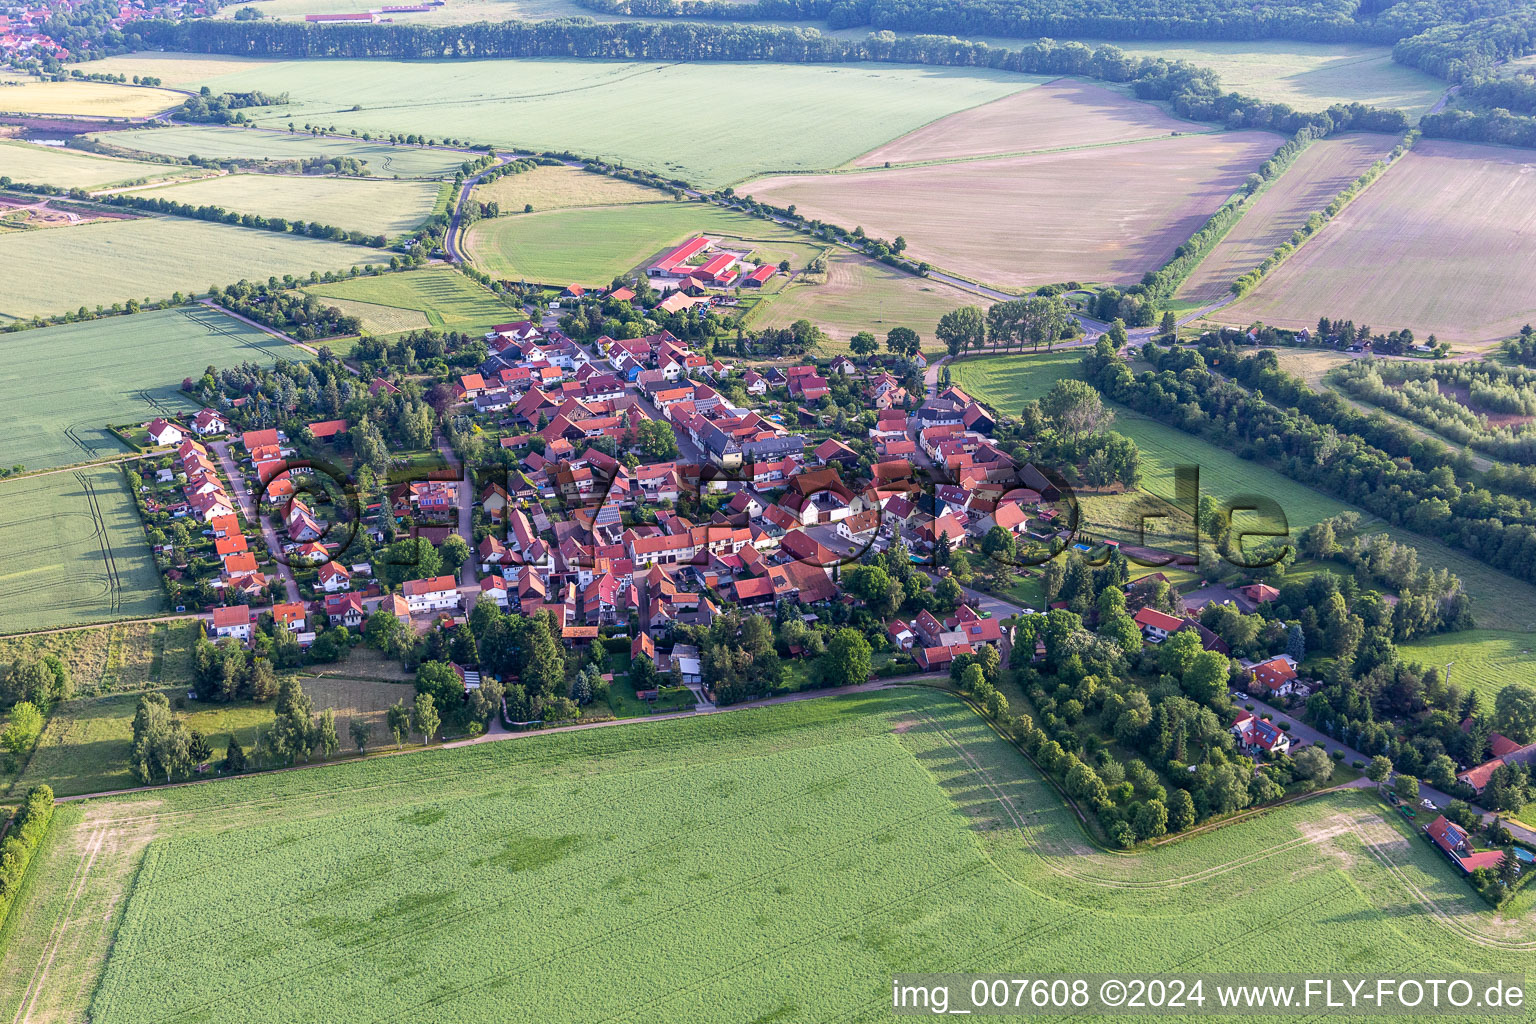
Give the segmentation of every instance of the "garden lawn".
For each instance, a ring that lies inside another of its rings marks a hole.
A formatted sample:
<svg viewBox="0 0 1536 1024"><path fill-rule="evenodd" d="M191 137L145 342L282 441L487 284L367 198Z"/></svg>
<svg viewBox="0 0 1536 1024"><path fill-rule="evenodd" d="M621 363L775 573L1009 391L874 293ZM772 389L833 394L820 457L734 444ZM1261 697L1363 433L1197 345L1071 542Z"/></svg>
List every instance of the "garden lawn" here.
<svg viewBox="0 0 1536 1024"><path fill-rule="evenodd" d="M232 174L189 183L166 186L138 193L145 198L158 198L195 205L216 205L232 211L323 224L392 238L417 228L433 210L440 186L433 182L376 180L340 177L250 174Z"/></svg>
<svg viewBox="0 0 1536 1024"><path fill-rule="evenodd" d="M281 129L238 128L209 125L177 125L128 131L98 132L89 137L117 148L184 158L191 156L259 160L302 160L321 156L326 159L351 158L361 161L370 178L450 177L464 162L475 159L479 154L327 136L318 136Z"/></svg>
<svg viewBox="0 0 1536 1024"><path fill-rule="evenodd" d="M160 578L124 477L116 466L87 469L0 482L0 584L0 634L159 614L166 610Z"/></svg>
<svg viewBox="0 0 1536 1024"><path fill-rule="evenodd" d="M342 300L338 305L363 319L365 330L379 335L426 327L483 334L493 326L526 316L473 281L453 269L423 269L354 279L343 282L308 286L304 290L328 300Z"/></svg>
<svg viewBox="0 0 1536 1024"><path fill-rule="evenodd" d="M0 175L19 182L52 184L64 188L89 188L165 178L195 176L206 172L194 168L133 160L118 159L19 141L0 141Z"/></svg>
<svg viewBox="0 0 1536 1024"><path fill-rule="evenodd" d="M475 223L466 234L463 246L475 266L494 277L563 286L572 283L605 287L615 276L628 272L692 235L705 234L729 247L740 244L774 257L793 254L792 262L800 266L814 249L807 237L771 222L699 202L671 202L561 210L510 215Z"/></svg>
<svg viewBox="0 0 1536 1024"><path fill-rule="evenodd" d="M637 723L143 794L70 808L35 870L85 895L81 902L46 887L12 930L0 973L0 1013L14 1013L40 963L68 955L67 996L42 996L100 1024L177 1020L268 1022L308 1019L408 1017L422 1022L676 1020L887 1020L892 972L986 970L1008 973L1083 970L1112 963L1124 971L1273 970L1275 948L1294 950L1297 967L1349 961L1355 970L1522 970L1525 953L1466 943L1465 931L1501 927L1453 869L1363 792L1336 792L1130 859L1095 852L1054 792L963 703L932 691L898 690L657 723ZM676 953L706 933L718 943L709 957ZM1510 939L1529 939L1529 922L1502 925ZM115 840L90 856L95 835Z"/></svg>
<svg viewBox="0 0 1536 1024"><path fill-rule="evenodd" d="M618 161L704 186L719 187L761 172L833 168L883 143L954 112L1009 95L1041 79L979 68L704 62L673 63L543 59L412 61L316 59L269 64L207 80L214 92L256 90L290 95L288 106L264 107L252 115L261 124L284 127L290 122L335 125L342 131L399 132L455 137L508 148L571 152ZM644 112L676 109L680 100L726 96L750 106L739 115L655 117Z"/></svg>
<svg viewBox="0 0 1536 1024"><path fill-rule="evenodd" d="M62 466L124 453L125 447L106 426L146 422L154 417L195 410L197 406L179 389L183 378L199 376L208 365L231 366L247 361L271 364L277 359L306 360L309 354L215 310L194 305L0 335L0 466L24 465L29 469Z"/></svg>
<svg viewBox="0 0 1536 1024"><path fill-rule="evenodd" d="M0 280L0 315L19 318L63 313L131 300L162 300L177 292L202 295L213 284L221 287L241 279L254 280L318 270L345 270L355 265L387 265L389 253L371 248L184 218L143 217L0 235L0 265L20 269Z"/></svg>

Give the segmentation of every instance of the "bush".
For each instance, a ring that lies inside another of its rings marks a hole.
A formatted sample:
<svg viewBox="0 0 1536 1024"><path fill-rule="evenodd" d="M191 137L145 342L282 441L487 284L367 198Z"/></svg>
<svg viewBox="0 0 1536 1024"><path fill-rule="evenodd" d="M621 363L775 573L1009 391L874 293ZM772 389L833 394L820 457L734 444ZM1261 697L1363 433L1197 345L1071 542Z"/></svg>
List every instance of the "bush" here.
<svg viewBox="0 0 1536 1024"><path fill-rule="evenodd" d="M1291 727L1291 723L1282 721L1278 724L1278 728L1283 731L1288 731ZM1322 745L1320 741L1318 745Z"/></svg>
<svg viewBox="0 0 1536 1024"><path fill-rule="evenodd" d="M0 925L4 922L23 880L32 855L42 840L50 824L54 808L54 792L46 785L39 785L28 792L20 808L16 811L5 839L0 845Z"/></svg>

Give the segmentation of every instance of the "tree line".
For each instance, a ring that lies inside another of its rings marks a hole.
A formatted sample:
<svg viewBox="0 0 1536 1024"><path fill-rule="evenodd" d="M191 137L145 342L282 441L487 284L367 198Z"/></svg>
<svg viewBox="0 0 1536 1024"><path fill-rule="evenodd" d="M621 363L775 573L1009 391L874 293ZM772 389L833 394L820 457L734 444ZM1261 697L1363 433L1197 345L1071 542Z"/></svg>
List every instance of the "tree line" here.
<svg viewBox="0 0 1536 1024"><path fill-rule="evenodd" d="M1084 375L1108 397L1193 434L1207 436L1223 447L1379 516L1390 523L1442 540L1500 571L1522 579L1536 574L1536 514L1530 500L1493 492L1472 479L1459 479L1445 445L1411 435L1405 428L1358 411L1337 393L1316 393L1302 381L1282 371L1272 350L1243 357L1233 348L1206 348L1202 353L1172 352L1169 357L1199 360L1179 373L1156 362L1157 370L1135 374L1103 338L1083 363ZM1208 373L1206 355L1221 362L1225 378Z"/></svg>
<svg viewBox="0 0 1536 1024"><path fill-rule="evenodd" d="M49 828L54 810L54 793L48 785L39 785L29 790L20 806L11 818L4 840L0 844L0 925L3 925L19 893L30 861Z"/></svg>
<svg viewBox="0 0 1536 1024"><path fill-rule="evenodd" d="M1114 46L1091 47L1042 39L1011 49L942 36L897 37L888 31L854 41L783 26L677 23L594 23L584 20L483 23L460 26L307 26L303 23L194 20L183 23L145 21L141 30L155 48L287 58L350 57L392 58L561 57L649 60L765 60L800 63L882 62L989 68L1031 74L1073 75L1131 84L1140 98L1169 101L1183 117L1290 133L1311 125L1327 133L1343 130L1406 131L1409 123L1401 112L1348 103L1311 113L1223 90L1214 72L1182 62L1128 55Z"/></svg>

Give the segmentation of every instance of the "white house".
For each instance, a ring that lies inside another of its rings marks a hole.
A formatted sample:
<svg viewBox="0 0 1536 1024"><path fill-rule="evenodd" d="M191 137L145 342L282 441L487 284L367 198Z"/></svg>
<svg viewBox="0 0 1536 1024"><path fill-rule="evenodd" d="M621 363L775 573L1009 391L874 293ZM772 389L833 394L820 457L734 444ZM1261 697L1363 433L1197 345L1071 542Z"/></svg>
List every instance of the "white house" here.
<svg viewBox="0 0 1536 1024"><path fill-rule="evenodd" d="M209 631L215 639L233 638L245 643L250 640L252 627L252 616L250 607L246 605L229 607L221 607L213 610Z"/></svg>
<svg viewBox="0 0 1536 1024"><path fill-rule="evenodd" d="M402 590L410 610L414 615L458 606L459 598L456 581L452 575L423 580L412 580L404 583Z"/></svg>

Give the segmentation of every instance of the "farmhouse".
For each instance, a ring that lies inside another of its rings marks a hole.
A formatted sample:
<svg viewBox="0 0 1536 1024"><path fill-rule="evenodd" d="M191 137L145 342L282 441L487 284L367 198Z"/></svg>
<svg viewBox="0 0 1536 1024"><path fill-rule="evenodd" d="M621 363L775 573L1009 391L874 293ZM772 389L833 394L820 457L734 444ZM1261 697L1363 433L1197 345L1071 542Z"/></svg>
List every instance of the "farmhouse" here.
<svg viewBox="0 0 1536 1024"><path fill-rule="evenodd" d="M647 268L647 274L652 277L687 277L692 269L689 265L689 261L706 253L714 244L713 240L700 236L689 240L667 252Z"/></svg>

